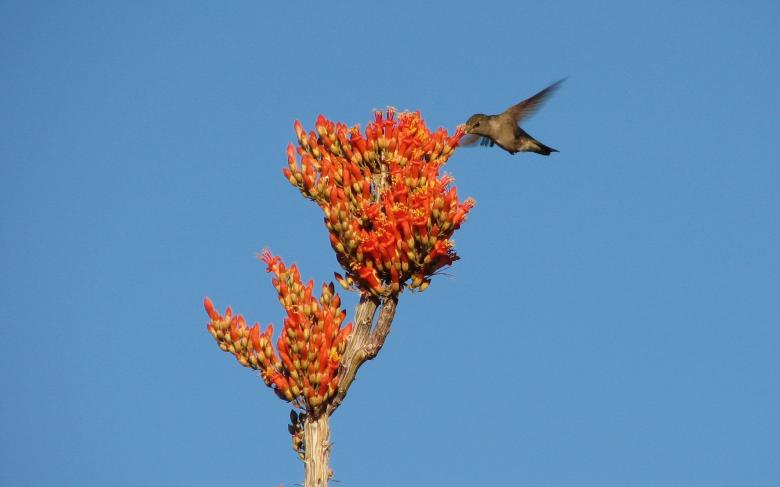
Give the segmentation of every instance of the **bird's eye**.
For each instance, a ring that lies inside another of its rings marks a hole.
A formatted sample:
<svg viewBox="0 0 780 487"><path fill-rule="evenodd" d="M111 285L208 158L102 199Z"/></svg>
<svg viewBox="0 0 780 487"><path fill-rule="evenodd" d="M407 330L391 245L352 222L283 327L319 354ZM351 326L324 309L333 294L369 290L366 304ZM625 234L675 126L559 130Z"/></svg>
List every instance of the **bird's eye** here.
<svg viewBox="0 0 780 487"><path fill-rule="evenodd" d="M474 125L474 127L478 127L480 126L480 122L476 122Z"/></svg>

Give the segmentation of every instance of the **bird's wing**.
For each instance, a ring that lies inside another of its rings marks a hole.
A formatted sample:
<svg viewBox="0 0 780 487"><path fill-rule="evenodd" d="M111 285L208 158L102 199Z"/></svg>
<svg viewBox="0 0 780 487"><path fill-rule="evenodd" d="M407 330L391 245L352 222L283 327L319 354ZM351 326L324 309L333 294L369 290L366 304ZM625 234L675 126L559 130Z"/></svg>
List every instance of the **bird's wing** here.
<svg viewBox="0 0 780 487"><path fill-rule="evenodd" d="M473 147L478 143L482 146L489 146L491 147L495 145L494 141L488 137L486 137L474 134L465 134L461 139L458 145L462 147Z"/></svg>
<svg viewBox="0 0 780 487"><path fill-rule="evenodd" d="M472 146L476 144L479 140L481 136L474 134L467 134L462 137L458 143L459 146Z"/></svg>
<svg viewBox="0 0 780 487"><path fill-rule="evenodd" d="M504 113L508 115L517 123L522 119L532 115L555 91L565 79L565 78L554 83L527 99L507 109Z"/></svg>

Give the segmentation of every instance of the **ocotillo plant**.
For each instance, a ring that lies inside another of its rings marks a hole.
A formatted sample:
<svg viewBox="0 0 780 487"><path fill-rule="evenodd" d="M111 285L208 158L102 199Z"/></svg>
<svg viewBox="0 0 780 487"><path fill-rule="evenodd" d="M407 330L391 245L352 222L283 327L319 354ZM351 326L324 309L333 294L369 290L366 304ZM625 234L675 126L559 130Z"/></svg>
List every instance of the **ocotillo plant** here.
<svg viewBox="0 0 780 487"><path fill-rule="evenodd" d="M204 304L210 320L207 326L222 350L232 353L243 366L258 370L265 383L282 399L292 404L290 431L294 447L305 464L305 487L324 487L332 476L329 466L330 445L329 418L344 399L360 365L378 354L390 329L400 293L406 288L424 292L436 272L458 259L451 240L475 202L471 199L460 201L450 176L439 173L464 134L460 128L451 137L443 128L431 133L417 111L397 114L391 109L377 114L362 135L358 126L350 127L318 117L315 131L306 133L298 120L294 124L299 146L288 145L287 166L282 170L288 181L323 210L331 244L344 274L334 273L342 288L360 293L353 322L343 326L346 314L332 284L323 284L320 298L313 297L314 282L303 283L296 265L287 266L267 250L261 254L287 316L273 350L273 325L262 331L257 323L251 327L228 307L223 316L207 297Z"/></svg>

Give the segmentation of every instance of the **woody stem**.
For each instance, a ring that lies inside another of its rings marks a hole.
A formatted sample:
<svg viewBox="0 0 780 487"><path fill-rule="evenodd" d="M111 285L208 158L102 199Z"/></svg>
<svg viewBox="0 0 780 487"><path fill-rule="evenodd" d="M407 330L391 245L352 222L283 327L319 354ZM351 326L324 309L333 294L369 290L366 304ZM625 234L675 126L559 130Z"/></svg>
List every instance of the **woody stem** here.
<svg viewBox="0 0 780 487"><path fill-rule="evenodd" d="M327 408L326 414L332 414L342 402L356 376L357 371L363 363L374 358L380 351L390 330L391 324L394 317L398 299L395 295L384 298L380 298L370 295L363 295L355 311L354 329L346 347L339 373L339 383L336 395ZM378 308L380 308L379 316L374 327L374 317Z"/></svg>
<svg viewBox="0 0 780 487"><path fill-rule="evenodd" d="M304 442L305 448L304 452L305 474L304 487L327 487L328 482L333 475L329 467L330 443L329 416L326 413L316 417L308 416L304 422Z"/></svg>

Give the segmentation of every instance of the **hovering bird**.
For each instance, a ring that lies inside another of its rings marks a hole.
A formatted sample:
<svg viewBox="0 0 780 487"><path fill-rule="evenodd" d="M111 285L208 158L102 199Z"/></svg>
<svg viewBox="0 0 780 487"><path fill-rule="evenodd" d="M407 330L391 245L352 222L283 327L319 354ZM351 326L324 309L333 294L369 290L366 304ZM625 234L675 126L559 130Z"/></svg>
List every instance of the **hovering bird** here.
<svg viewBox="0 0 780 487"><path fill-rule="evenodd" d="M497 115L474 114L467 121L465 127L466 136L461 139L461 145L471 145L481 138L481 146L491 146L498 145L511 154L519 152L533 152L544 155L548 155L552 152L558 152L557 150L547 146L536 140L521 128L519 126L520 121L532 115L560 85L565 78L554 83L533 96L510 107L502 113Z"/></svg>

